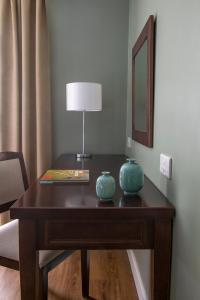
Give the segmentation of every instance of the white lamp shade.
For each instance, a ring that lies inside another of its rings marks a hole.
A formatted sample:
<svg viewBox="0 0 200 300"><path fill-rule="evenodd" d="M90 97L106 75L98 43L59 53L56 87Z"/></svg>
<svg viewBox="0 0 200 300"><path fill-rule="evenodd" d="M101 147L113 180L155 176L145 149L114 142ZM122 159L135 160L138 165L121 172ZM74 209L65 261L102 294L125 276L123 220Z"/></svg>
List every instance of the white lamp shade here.
<svg viewBox="0 0 200 300"><path fill-rule="evenodd" d="M75 83L70 83L66 84L66 110L71 111L101 111L102 109L102 88L101 84L96 83L82 82L73 82Z"/></svg>

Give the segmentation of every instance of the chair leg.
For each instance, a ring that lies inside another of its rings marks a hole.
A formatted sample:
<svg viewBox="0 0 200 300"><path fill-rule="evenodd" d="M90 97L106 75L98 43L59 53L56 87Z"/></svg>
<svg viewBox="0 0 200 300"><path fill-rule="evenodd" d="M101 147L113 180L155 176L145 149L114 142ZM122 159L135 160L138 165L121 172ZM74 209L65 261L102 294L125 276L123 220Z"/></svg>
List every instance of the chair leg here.
<svg viewBox="0 0 200 300"><path fill-rule="evenodd" d="M44 268L42 269L38 268L37 273L37 300L47 300L48 298L48 273L46 269Z"/></svg>
<svg viewBox="0 0 200 300"><path fill-rule="evenodd" d="M42 272L42 277L43 281L42 286L43 284L42 293L42 300L47 300L48 298L48 271L44 268Z"/></svg>
<svg viewBox="0 0 200 300"><path fill-rule="evenodd" d="M36 291L37 299L40 300L44 300L42 299L43 289L43 276L42 272L39 267L38 267L36 271Z"/></svg>
<svg viewBox="0 0 200 300"><path fill-rule="evenodd" d="M89 298L89 251L87 250L81 250L81 265L82 283L82 296L85 298Z"/></svg>

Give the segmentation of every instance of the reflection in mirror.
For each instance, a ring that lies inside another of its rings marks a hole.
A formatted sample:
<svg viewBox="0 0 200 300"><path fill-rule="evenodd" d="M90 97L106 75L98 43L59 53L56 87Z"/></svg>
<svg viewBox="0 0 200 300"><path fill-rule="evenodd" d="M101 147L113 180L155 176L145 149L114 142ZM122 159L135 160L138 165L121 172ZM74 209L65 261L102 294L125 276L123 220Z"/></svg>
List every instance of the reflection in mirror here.
<svg viewBox="0 0 200 300"><path fill-rule="evenodd" d="M135 116L134 114L135 122L135 129L143 132L146 132L147 128L146 119L146 107L147 87L147 41L145 41L139 52L137 54L135 58Z"/></svg>

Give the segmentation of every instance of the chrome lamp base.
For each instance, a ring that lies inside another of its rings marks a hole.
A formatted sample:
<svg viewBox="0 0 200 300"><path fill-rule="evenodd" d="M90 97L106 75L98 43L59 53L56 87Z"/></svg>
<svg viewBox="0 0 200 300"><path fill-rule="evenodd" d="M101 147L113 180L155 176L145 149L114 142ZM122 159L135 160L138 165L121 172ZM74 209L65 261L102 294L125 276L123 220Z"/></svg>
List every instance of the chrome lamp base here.
<svg viewBox="0 0 200 300"><path fill-rule="evenodd" d="M83 159L87 159L91 158L92 155L87 153L77 153L76 155L77 159L80 159L78 160Z"/></svg>

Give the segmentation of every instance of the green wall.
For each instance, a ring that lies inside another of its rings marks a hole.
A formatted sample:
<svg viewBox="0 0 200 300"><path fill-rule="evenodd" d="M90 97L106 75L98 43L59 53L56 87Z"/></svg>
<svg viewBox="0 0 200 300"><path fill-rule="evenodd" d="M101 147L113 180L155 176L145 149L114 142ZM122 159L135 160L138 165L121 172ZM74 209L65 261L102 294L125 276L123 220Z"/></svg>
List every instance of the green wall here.
<svg viewBox="0 0 200 300"><path fill-rule="evenodd" d="M171 295L171 300L195 300L200 299L200 235L199 231L200 225L200 178L199 174L200 162L200 37L199 33L200 23L200 0L170 0L166 1L156 0L130 0L129 14L129 38L127 110L127 136L131 136L131 49L150 14L154 14L157 18L156 41L155 86L154 137L154 148L150 149L134 142L131 150L127 149L127 154L136 157L142 166L146 174L176 207L176 216L174 224ZM168 180L159 173L159 157L160 153L169 154L173 159L172 180ZM136 251L136 255L148 295L148 279L145 274L149 272L148 263L148 253Z"/></svg>
<svg viewBox="0 0 200 300"><path fill-rule="evenodd" d="M82 147L82 116L80 112L65 112L65 84L69 82L78 81L89 81L102 83L103 89L103 111L99 112L87 113L85 123L86 134L85 139L85 150L92 153L122 153L125 151L126 111L126 91L127 69L127 50L128 28L128 0L46 0L50 37L52 88L53 128L53 134L54 158L63 153L76 153L81 151Z"/></svg>
<svg viewBox="0 0 200 300"><path fill-rule="evenodd" d="M65 83L75 81L95 81L103 84L103 112L88 113L86 117L86 150L96 153L123 153L125 146L125 137L131 136L131 49L146 21L150 14L154 14L157 19L156 43L155 86L154 137L154 149L147 148L135 142L131 149L126 148L126 153L131 156L135 156L143 168L146 174L176 207L176 217L174 223L171 300L198 300L200 293L200 261L199 257L200 241L200 235L198 231L200 227L200 200L199 193L200 181L199 177L200 155L200 40L199 36L200 20L200 0L171 0L167 1L155 0L130 0L129 7L128 77L127 79L127 49L128 15L128 0L72 0L46 0L50 33L52 81L53 123L54 157L63 152L76 152L81 150L81 113L65 112ZM149 295L149 251L139 251L135 253L147 293ZM172 180L168 180L159 173L159 153L169 154L173 159L173 167ZM127 113L126 108L126 82L127 84Z"/></svg>

